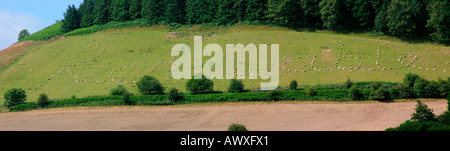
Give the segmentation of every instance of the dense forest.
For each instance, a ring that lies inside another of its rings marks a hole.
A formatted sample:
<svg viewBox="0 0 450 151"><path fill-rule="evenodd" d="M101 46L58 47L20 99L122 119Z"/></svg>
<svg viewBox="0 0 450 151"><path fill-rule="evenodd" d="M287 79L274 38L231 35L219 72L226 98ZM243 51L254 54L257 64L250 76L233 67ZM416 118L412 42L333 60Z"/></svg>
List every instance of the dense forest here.
<svg viewBox="0 0 450 151"><path fill-rule="evenodd" d="M228 25L243 22L263 24L275 24L294 28L344 30L372 32L378 34L384 34L409 39L427 39L439 42L449 41L450 10L449 0L85 0L77 9L74 5L70 6L64 14L63 29L67 32L80 28L105 24L111 21L126 21L140 19L145 19L156 24L185 24L189 25L204 24Z"/></svg>

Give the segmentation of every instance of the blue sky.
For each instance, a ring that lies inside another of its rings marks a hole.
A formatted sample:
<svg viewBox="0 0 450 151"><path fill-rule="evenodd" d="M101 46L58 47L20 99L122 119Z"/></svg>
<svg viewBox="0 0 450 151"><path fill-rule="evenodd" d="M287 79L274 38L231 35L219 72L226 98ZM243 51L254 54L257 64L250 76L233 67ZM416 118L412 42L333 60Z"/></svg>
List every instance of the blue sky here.
<svg viewBox="0 0 450 151"><path fill-rule="evenodd" d="M53 24L58 20L63 19L63 13L65 12L69 5L75 4L77 8L83 0L0 0L0 50L4 49L17 42L19 32L23 29L28 29L29 33L33 33Z"/></svg>

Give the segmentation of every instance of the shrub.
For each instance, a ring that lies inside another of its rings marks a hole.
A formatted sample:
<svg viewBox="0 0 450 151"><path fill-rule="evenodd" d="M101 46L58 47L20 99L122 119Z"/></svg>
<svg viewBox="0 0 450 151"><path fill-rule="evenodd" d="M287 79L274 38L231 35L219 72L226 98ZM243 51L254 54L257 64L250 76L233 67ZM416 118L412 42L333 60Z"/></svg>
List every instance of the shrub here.
<svg viewBox="0 0 450 151"><path fill-rule="evenodd" d="M172 90L171 88L167 94L166 93L167 100L175 102L177 102L183 99L183 96L180 94L178 89L174 88L172 88Z"/></svg>
<svg viewBox="0 0 450 151"><path fill-rule="evenodd" d="M131 105L132 103L130 98L131 94L128 92L124 92L123 95L123 102L127 105Z"/></svg>
<svg viewBox="0 0 450 151"><path fill-rule="evenodd" d="M116 87L111 89L110 91L110 95L116 96L117 94L117 96L124 95L127 91L125 87L122 85L120 84Z"/></svg>
<svg viewBox="0 0 450 151"><path fill-rule="evenodd" d="M425 88L429 83L430 82L424 79L420 78L421 79L417 79L414 84L414 90L418 93L420 97L424 97L425 96L425 92L424 90Z"/></svg>
<svg viewBox="0 0 450 151"><path fill-rule="evenodd" d="M415 109L415 113L412 114L411 120L414 121L422 122L431 121L435 121L435 116L432 109L429 109L427 105L422 103L419 99L417 102L417 104Z"/></svg>
<svg viewBox="0 0 450 151"><path fill-rule="evenodd" d="M362 89L357 88L357 86L352 86L349 90L349 94L352 100L363 100L364 96L364 95L361 90Z"/></svg>
<svg viewBox="0 0 450 151"><path fill-rule="evenodd" d="M348 89L350 89L353 85L353 83L350 79L349 77L346 82L345 81L344 86Z"/></svg>
<svg viewBox="0 0 450 151"><path fill-rule="evenodd" d="M296 90L298 86L298 84L296 80L293 80L291 81L289 86L290 90Z"/></svg>
<svg viewBox="0 0 450 151"><path fill-rule="evenodd" d="M371 92L371 95L372 99L380 101L384 101L391 100L390 92L383 87L380 87L380 88L376 90Z"/></svg>
<svg viewBox="0 0 450 151"><path fill-rule="evenodd" d="M448 99L447 105L448 103L448 107L447 111L450 111L450 92L448 92L447 101Z"/></svg>
<svg viewBox="0 0 450 151"><path fill-rule="evenodd" d="M421 78L419 75L411 73L407 73L405 76L405 78L403 80L404 84L405 84L411 88L414 88L415 81Z"/></svg>
<svg viewBox="0 0 450 151"><path fill-rule="evenodd" d="M389 100L391 99L390 92L383 87L382 83L378 82L375 82L371 83L371 91L370 95L373 100L384 101Z"/></svg>
<svg viewBox="0 0 450 151"><path fill-rule="evenodd" d="M280 97L281 93L275 90L271 90L273 91L268 91L266 94L266 99L270 100L274 100L275 101L279 100L279 95Z"/></svg>
<svg viewBox="0 0 450 151"><path fill-rule="evenodd" d="M447 111L437 117L437 120L441 123L445 124L450 125L450 111Z"/></svg>
<svg viewBox="0 0 450 151"><path fill-rule="evenodd" d="M443 79L439 78L438 81L439 88L438 86L437 90L440 94L440 96L445 97L447 96L449 91L450 91L450 81L446 80L441 80Z"/></svg>
<svg viewBox="0 0 450 151"><path fill-rule="evenodd" d="M151 76L147 75L145 76L143 76L137 84L138 91L143 95L144 95L163 94L164 90L164 89L161 85L159 81L155 78Z"/></svg>
<svg viewBox="0 0 450 151"><path fill-rule="evenodd" d="M439 86L438 82L432 81L430 82L425 86L421 92L422 92L422 97L431 98L439 98L440 96L440 94L438 90Z"/></svg>
<svg viewBox="0 0 450 151"><path fill-rule="evenodd" d="M315 90L313 88L309 87L305 90L305 94L309 96L315 96L316 94Z"/></svg>
<svg viewBox="0 0 450 151"><path fill-rule="evenodd" d="M27 97L24 90L20 88L13 88L6 91L4 95L5 101L4 106L8 107L8 108L21 104L25 103Z"/></svg>
<svg viewBox="0 0 450 151"><path fill-rule="evenodd" d="M420 124L418 121L413 121L407 120L407 121L399 125L401 126L394 128L389 128L385 130L387 131L418 131L418 128Z"/></svg>
<svg viewBox="0 0 450 151"><path fill-rule="evenodd" d="M228 89L228 92L233 93L239 93L244 91L244 85L242 81L243 80L240 80L232 79Z"/></svg>
<svg viewBox="0 0 450 151"><path fill-rule="evenodd" d="M46 107L50 102L50 101L47 95L45 94L40 94L38 98L37 103L40 107Z"/></svg>
<svg viewBox="0 0 450 151"><path fill-rule="evenodd" d="M214 84L212 80L208 79L203 76L202 75L202 79L196 79L193 77L187 81L186 85L186 89L190 92L194 94L208 93L213 91L213 88Z"/></svg>
<svg viewBox="0 0 450 151"><path fill-rule="evenodd" d="M399 84L390 89L391 90L391 94L392 98L403 99L411 98L415 98L416 96L414 90L406 84Z"/></svg>
<svg viewBox="0 0 450 151"><path fill-rule="evenodd" d="M244 125L240 124L233 124L228 127L228 131L248 131L246 127Z"/></svg>

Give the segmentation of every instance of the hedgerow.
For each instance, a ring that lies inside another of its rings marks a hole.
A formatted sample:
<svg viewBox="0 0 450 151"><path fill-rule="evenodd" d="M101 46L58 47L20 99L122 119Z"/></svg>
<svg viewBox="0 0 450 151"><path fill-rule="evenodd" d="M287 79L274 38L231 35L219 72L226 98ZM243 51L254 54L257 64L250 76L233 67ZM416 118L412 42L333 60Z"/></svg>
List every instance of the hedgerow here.
<svg viewBox="0 0 450 151"><path fill-rule="evenodd" d="M254 92L232 93L199 94L184 94L181 100L175 102L168 100L166 95L150 95L130 96L129 102L125 103L123 100L123 96L95 96L83 98L74 98L50 101L46 107L47 108L54 108L71 107L82 106L80 107L89 106L112 106L135 105L139 106L160 105L186 104L193 103L222 102L245 102L268 101L276 101L280 100L291 101L295 100L300 101L351 101L352 99L347 89L330 89L326 90L315 90L316 95L312 96L306 95L305 90L285 91L272 91ZM34 102L18 105L10 108L10 111L25 111L42 108ZM360 100L368 100L369 98L370 90L361 90L364 97Z"/></svg>

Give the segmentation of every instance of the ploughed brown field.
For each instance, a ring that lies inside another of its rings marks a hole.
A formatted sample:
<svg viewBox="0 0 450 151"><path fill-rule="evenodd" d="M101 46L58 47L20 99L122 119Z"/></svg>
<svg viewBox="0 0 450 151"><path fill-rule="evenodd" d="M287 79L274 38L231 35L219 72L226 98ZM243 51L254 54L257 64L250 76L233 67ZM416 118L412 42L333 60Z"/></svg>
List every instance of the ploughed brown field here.
<svg viewBox="0 0 450 151"><path fill-rule="evenodd" d="M112 107L90 108L67 108L61 109L39 110L27 112L13 112L0 114L0 131L17 130L41 130L45 131L49 130L56 131L62 130L77 131L81 130L94 131L158 131L162 130L173 131L224 131L231 123L239 123L243 124L251 131L345 131L381 131L387 128L397 126L409 119L414 110L416 102L411 101L407 102L381 103L378 102L352 103L308 102L287 102L265 103L243 103L201 104L178 106L150 107ZM442 99L424 102L438 115L444 112L447 107L447 101Z"/></svg>

